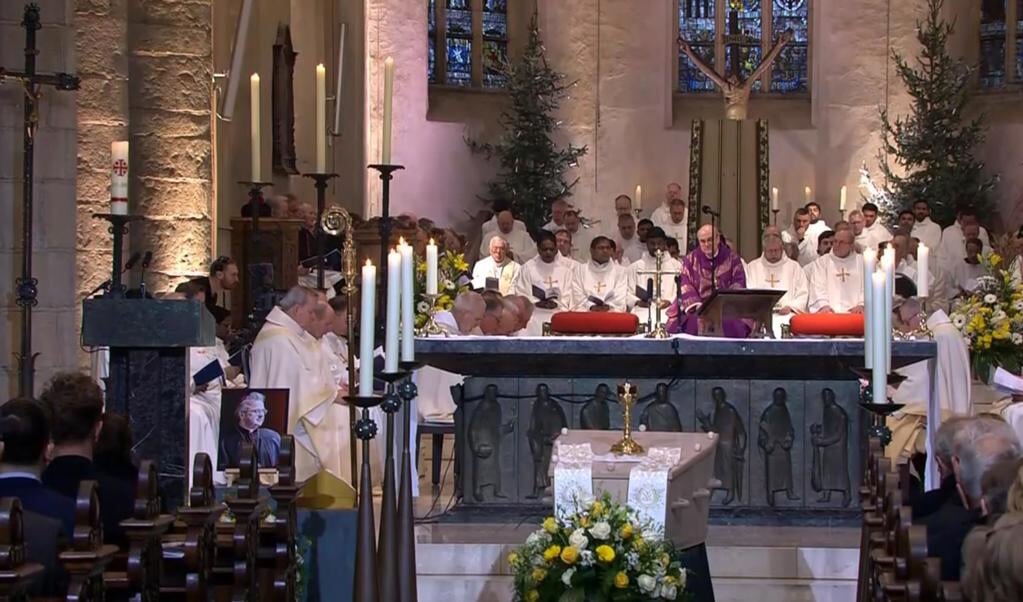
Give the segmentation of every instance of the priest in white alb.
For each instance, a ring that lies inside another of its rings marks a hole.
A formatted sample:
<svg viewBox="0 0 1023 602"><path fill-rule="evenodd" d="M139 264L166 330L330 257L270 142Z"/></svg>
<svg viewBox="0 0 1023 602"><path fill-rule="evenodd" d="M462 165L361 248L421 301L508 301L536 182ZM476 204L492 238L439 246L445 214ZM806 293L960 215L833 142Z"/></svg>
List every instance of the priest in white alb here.
<svg viewBox="0 0 1023 602"><path fill-rule="evenodd" d="M641 242L637 233L636 221L632 214L626 213L617 216L618 232L615 240L618 251L620 264L626 266L640 259L647 250L646 246Z"/></svg>
<svg viewBox="0 0 1023 602"><path fill-rule="evenodd" d="M668 238L675 238L678 242L680 250L683 254L687 252L688 234L689 225L688 206L687 202L680 198L672 198L670 202L668 214L656 219L652 219L654 226L662 228Z"/></svg>
<svg viewBox="0 0 1023 602"><path fill-rule="evenodd" d="M928 201L921 199L917 199L913 204L914 223L910 234L935 252L939 248L942 235L942 228L930 218L931 211Z"/></svg>
<svg viewBox="0 0 1023 602"><path fill-rule="evenodd" d="M508 246L508 254L516 263L522 264L536 254L534 243L527 231L516 228L516 222L511 211L501 211L497 216L497 231L492 232L492 235L499 236L505 240ZM485 236L481 242L480 257L486 256L489 252L489 246L492 236Z"/></svg>
<svg viewBox="0 0 1023 602"><path fill-rule="evenodd" d="M668 318L666 309L677 296L677 287L676 276L682 271L680 262L671 257L667 250L666 235L660 227L654 227L648 232L646 240L646 249L638 260L627 267L629 304L631 312L639 317L641 323L652 323L657 314L654 303L661 304L660 323L665 324ZM657 270L657 253L661 254L661 279L660 296L658 297L654 272ZM649 294L649 298L641 298L638 294L637 288Z"/></svg>
<svg viewBox="0 0 1023 602"><path fill-rule="evenodd" d="M881 243L891 240L892 236L891 232L884 226L878 218L878 207L872 203L866 203L860 210L863 217L863 229L861 233L855 237L855 242L859 248L864 250L869 248L877 252Z"/></svg>
<svg viewBox="0 0 1023 602"><path fill-rule="evenodd" d="M809 311L815 313L861 313L863 309L863 267L860 255L854 252L854 237L852 231L847 229L836 233L834 245L830 253L819 258L811 275L809 299L808 303Z"/></svg>
<svg viewBox="0 0 1023 602"><path fill-rule="evenodd" d="M503 295L510 294L520 266L508 256L508 243L501 235L495 235L489 238L488 245L489 253L474 265L472 277L472 286L476 289L483 289L487 288L488 281L496 281L498 291Z"/></svg>
<svg viewBox="0 0 1023 602"><path fill-rule="evenodd" d="M627 295L627 275L625 269L611 260L612 248L610 238L598 235L590 244L589 254L590 259L576 269L576 275L573 280L572 297L576 305L575 310L603 312L610 311L622 312L626 311Z"/></svg>
<svg viewBox="0 0 1023 602"><path fill-rule="evenodd" d="M332 374L328 356L324 353L320 341L311 334L325 321L324 313L330 310L322 295L313 289L297 286L292 288L269 314L253 345L250 363L250 387L254 389L287 389L289 393L288 432L293 435L297 444L295 462L296 480L302 482L323 469L342 479L342 455L348 452L341 447L338 437L337 414L334 410L334 404L342 404L346 391L338 387Z"/></svg>
<svg viewBox="0 0 1023 602"><path fill-rule="evenodd" d="M762 239L763 255L748 264L746 270L747 288L760 289L785 290L785 294L775 305L773 315L773 329L776 337L781 338L781 327L788 324L793 314L806 313L809 294L809 283L804 270L797 261L791 259L785 255L781 238L775 234L766 233Z"/></svg>
<svg viewBox="0 0 1023 602"><path fill-rule="evenodd" d="M570 261L559 261L559 253L554 234L542 230L537 237L537 255L523 265L516 279L514 289L515 294L527 298L532 302L534 309L525 330L528 336L541 336L543 324L550 321L552 315L557 312L571 310L575 305L573 298L573 283L576 271L575 262Z"/></svg>
<svg viewBox="0 0 1023 602"><path fill-rule="evenodd" d="M965 241L970 238L978 238L984 243L982 248L991 249L989 236L985 228L980 225L976 210L969 206L965 205L957 208L957 217L954 223L943 230L937 253L941 268L946 272L951 274L956 265L967 256Z"/></svg>
<svg viewBox="0 0 1023 602"><path fill-rule="evenodd" d="M783 243L787 246L787 253L802 266L808 265L817 260L817 237L812 238L806 234L810 224L809 210L799 207L794 213L792 226L781 233Z"/></svg>

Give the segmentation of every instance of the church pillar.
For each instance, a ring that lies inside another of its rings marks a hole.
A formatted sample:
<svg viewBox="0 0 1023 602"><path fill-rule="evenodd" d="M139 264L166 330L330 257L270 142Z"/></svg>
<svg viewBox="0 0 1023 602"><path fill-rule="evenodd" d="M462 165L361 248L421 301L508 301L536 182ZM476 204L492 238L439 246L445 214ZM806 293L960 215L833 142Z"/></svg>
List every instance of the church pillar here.
<svg viewBox="0 0 1023 602"><path fill-rule="evenodd" d="M146 216L146 221L132 227L132 250L153 252L154 258L148 281L150 291L162 291L186 277L205 274L209 264L212 245L212 197L213 163L211 117L212 95L212 0L130 0L128 15L129 126L132 169L130 186L131 212Z"/></svg>
<svg viewBox="0 0 1023 602"><path fill-rule="evenodd" d="M75 265L77 270L76 297L79 301L111 275L111 240L107 222L93 219L92 214L109 212L110 157L111 141L128 140L128 95L127 0L81 0L75 4L75 44L77 55L77 73L82 80L77 96L77 152L76 209L77 235ZM81 328L81 304L77 303L75 309L75 332ZM89 356L81 353L80 360L84 367L89 366Z"/></svg>

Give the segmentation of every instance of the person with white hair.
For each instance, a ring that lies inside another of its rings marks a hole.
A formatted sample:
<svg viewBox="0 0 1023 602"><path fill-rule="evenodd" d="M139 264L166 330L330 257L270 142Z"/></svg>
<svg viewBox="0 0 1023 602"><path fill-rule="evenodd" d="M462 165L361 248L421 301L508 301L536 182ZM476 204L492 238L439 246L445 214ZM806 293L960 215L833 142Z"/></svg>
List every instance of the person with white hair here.
<svg viewBox="0 0 1023 602"><path fill-rule="evenodd" d="M862 313L864 292L862 271L864 265L854 250L854 237L851 230L844 230L835 234L834 246L829 253L820 257L810 272L810 288L808 300L808 310L813 313Z"/></svg>
<svg viewBox="0 0 1023 602"><path fill-rule="evenodd" d="M564 228L564 217L565 211L571 206L565 199L556 199L551 206L551 220L543 226L543 229L554 233Z"/></svg>
<svg viewBox="0 0 1023 602"><path fill-rule="evenodd" d="M508 256L508 243L502 236L494 235L488 241L488 256L481 259L473 266L472 283L473 288L480 289L494 288L504 296L511 292L514 282L520 270L520 266Z"/></svg>
<svg viewBox="0 0 1023 602"><path fill-rule="evenodd" d="M238 467L241 459L241 444L246 443L252 445L255 450L258 468L276 468L281 441L280 434L263 426L268 412L265 395L259 392L251 391L238 403L235 413L236 420L234 428L221 435L219 454L220 469Z"/></svg>

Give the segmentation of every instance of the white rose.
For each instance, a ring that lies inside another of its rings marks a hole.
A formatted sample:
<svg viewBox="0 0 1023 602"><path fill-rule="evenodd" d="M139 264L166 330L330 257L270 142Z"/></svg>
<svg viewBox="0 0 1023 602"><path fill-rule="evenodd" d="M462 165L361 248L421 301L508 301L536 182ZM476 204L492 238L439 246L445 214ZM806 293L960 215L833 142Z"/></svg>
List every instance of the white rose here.
<svg viewBox="0 0 1023 602"><path fill-rule="evenodd" d="M571 587L571 579L574 574L575 570L574 568L570 568L565 571L562 575L561 579L566 587Z"/></svg>
<svg viewBox="0 0 1023 602"><path fill-rule="evenodd" d="M1016 301L1013 305L1014 309L1019 312L1023 312L1023 301Z"/></svg>
<svg viewBox="0 0 1023 602"><path fill-rule="evenodd" d="M431 308L428 302L424 301L420 301L417 305L417 311L422 314L429 312Z"/></svg>
<svg viewBox="0 0 1023 602"><path fill-rule="evenodd" d="M657 586L655 578L649 575L644 575L639 576L637 580L638 585L642 593L652 593Z"/></svg>
<svg viewBox="0 0 1023 602"><path fill-rule="evenodd" d="M679 572L678 582L679 584L679 588L684 591L686 587L687 581L688 572L685 568L681 568Z"/></svg>
<svg viewBox="0 0 1023 602"><path fill-rule="evenodd" d="M661 591L661 595L663 599L670 600L675 600L677 595L677 588L673 585L666 584L662 586Z"/></svg>
<svg viewBox="0 0 1023 602"><path fill-rule="evenodd" d="M583 529L580 528L573 531L569 538L569 544L581 551L585 549L588 544L588 540Z"/></svg>
<svg viewBox="0 0 1023 602"><path fill-rule="evenodd" d="M992 318L993 322L999 322L1004 320L1007 318L1007 314L1003 310L999 309L993 313Z"/></svg>
<svg viewBox="0 0 1023 602"><path fill-rule="evenodd" d="M600 521L588 530L595 539L604 540L610 536L611 528L609 524L605 521Z"/></svg>
<svg viewBox="0 0 1023 602"><path fill-rule="evenodd" d="M990 304L994 304L997 300L997 296L991 293L989 293L985 295L983 299L985 303Z"/></svg>
<svg viewBox="0 0 1023 602"><path fill-rule="evenodd" d="M1016 345L1020 345L1023 344L1023 334L1017 333L1013 333L1011 337L1012 343Z"/></svg>

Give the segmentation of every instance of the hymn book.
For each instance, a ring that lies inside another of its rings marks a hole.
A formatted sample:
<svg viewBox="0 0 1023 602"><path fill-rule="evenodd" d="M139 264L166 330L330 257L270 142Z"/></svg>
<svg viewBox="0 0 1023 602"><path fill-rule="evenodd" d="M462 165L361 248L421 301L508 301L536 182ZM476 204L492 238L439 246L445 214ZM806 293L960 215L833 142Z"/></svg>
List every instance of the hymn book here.
<svg viewBox="0 0 1023 602"><path fill-rule="evenodd" d="M533 284L532 289L532 293L539 302L558 299L560 298L560 290L556 287L546 290Z"/></svg>

